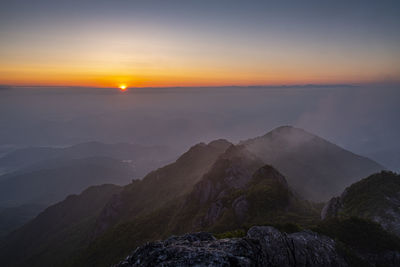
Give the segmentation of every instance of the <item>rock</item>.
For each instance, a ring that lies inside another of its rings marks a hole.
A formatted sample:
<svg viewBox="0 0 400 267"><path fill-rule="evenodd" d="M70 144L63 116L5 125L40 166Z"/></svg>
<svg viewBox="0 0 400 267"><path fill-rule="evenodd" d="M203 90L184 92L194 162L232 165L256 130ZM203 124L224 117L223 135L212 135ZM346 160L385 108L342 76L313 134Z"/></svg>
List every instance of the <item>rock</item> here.
<svg viewBox="0 0 400 267"><path fill-rule="evenodd" d="M245 219L247 215L249 206L248 202L245 197L245 196L242 195L235 199L232 203L232 207L236 216L237 219L241 222L243 222Z"/></svg>
<svg viewBox="0 0 400 267"><path fill-rule="evenodd" d="M376 266L395 267L400 266L400 252L396 251L386 251L374 254L369 254L365 253L361 254L358 254L359 257L363 259L367 262L371 264L371 266Z"/></svg>
<svg viewBox="0 0 400 267"><path fill-rule="evenodd" d="M336 217L339 211L342 207L341 197L333 197L331 200L326 203L321 212L321 219L324 220L329 218Z"/></svg>
<svg viewBox="0 0 400 267"><path fill-rule="evenodd" d="M338 197L332 198L324 207L321 213L322 220L337 217L358 217L371 220L380 224L386 230L400 237L400 175L386 171L374 174L353 184L349 187L345 189L343 193Z"/></svg>
<svg viewBox="0 0 400 267"><path fill-rule="evenodd" d="M335 241L328 237L320 235L311 231L304 231L290 234L282 233L273 227L263 226L255 226L250 229L247 234L247 238L255 239L260 242L261 249L264 255L266 266L338 266L348 266L344 260L337 252L335 248Z"/></svg>
<svg viewBox="0 0 400 267"><path fill-rule="evenodd" d="M213 202L208 210L207 214L206 215L203 220L204 220L203 226L208 226L214 224L225 211L226 209L223 204L222 201L218 200L220 201Z"/></svg>
<svg viewBox="0 0 400 267"><path fill-rule="evenodd" d="M262 226L264 227L252 227L248 232L247 236L243 238L237 238L216 240L211 234L205 233L197 233L176 237L175 236L163 241L152 242L138 248L129 256L116 266L120 267L143 266L285 266L307 266L311 267L316 266L348 266L342 257L335 251L335 241L327 237L319 235L310 231L306 231L290 234L282 233L272 227Z"/></svg>

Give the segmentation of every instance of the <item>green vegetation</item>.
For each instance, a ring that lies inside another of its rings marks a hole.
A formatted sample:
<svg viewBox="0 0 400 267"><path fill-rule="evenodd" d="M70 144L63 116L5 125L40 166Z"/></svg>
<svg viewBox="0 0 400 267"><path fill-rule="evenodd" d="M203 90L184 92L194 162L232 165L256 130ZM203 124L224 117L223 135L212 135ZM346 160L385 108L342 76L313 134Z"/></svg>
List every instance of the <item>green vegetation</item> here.
<svg viewBox="0 0 400 267"><path fill-rule="evenodd" d="M257 225L253 225L249 226L243 226L243 228L230 231L228 231L220 233L214 233L214 235L217 239L230 238L238 238L246 236L247 232L252 226L256 226ZM293 233L298 232L303 230L304 229L300 226L296 224L292 223L279 223L275 224L260 224L266 226L271 226L277 229L282 232L289 233Z"/></svg>
<svg viewBox="0 0 400 267"><path fill-rule="evenodd" d="M386 231L378 224L369 220L353 217L349 218L341 219L336 218L325 220L318 224L313 230L319 233L323 234L340 241L351 248L367 252L378 252L388 250L396 250L400 251L400 239Z"/></svg>
<svg viewBox="0 0 400 267"><path fill-rule="evenodd" d="M392 206L396 209L397 205L391 202L390 198L398 198L398 192L400 192L400 176L395 173L387 171L382 171L382 172L374 174L350 186L342 200L343 204L343 209L339 215L341 216L348 217L354 216L366 218L371 218L376 215L383 216L387 216L384 212L386 209Z"/></svg>
<svg viewBox="0 0 400 267"><path fill-rule="evenodd" d="M231 238L240 238L245 236L247 232L248 231L243 229L239 229L237 230L229 231L221 233L217 233L213 235L218 239Z"/></svg>

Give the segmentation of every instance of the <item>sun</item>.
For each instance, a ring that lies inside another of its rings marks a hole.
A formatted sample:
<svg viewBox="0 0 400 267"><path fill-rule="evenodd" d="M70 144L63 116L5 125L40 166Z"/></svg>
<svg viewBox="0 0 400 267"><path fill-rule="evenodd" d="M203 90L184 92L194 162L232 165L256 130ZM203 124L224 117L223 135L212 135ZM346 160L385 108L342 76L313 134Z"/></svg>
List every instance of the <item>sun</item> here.
<svg viewBox="0 0 400 267"><path fill-rule="evenodd" d="M125 91L127 88L128 87L124 84L121 84L119 87L121 91Z"/></svg>

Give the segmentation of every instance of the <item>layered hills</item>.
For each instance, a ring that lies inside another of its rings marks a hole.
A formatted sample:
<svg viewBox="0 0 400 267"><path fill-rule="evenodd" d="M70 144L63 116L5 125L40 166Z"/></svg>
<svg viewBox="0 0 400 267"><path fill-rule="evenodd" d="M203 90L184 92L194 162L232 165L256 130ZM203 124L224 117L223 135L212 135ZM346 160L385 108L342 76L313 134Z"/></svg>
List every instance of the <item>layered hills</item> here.
<svg viewBox="0 0 400 267"><path fill-rule="evenodd" d="M56 159L60 160L79 159L93 157L106 157L125 161L135 165L137 167L136 174L139 178L155 168L161 166L174 158L177 153L170 148L163 146L145 146L127 143L106 144L99 142L89 142L61 148L53 147L31 147L19 149L9 153L0 158L0 169L5 173L10 173L16 171L20 172L25 170L29 171L41 169L45 168L49 161Z"/></svg>
<svg viewBox="0 0 400 267"><path fill-rule="evenodd" d="M323 139L299 129L291 127L280 127L263 136L234 145L225 140L217 140L207 144L201 143L192 147L174 162L149 173L141 180L136 180L125 186L105 193L98 191L89 197L94 199L100 198L94 210L81 215L75 213L81 200L92 204L92 200L86 199L85 192L75 198L74 205L68 206L70 198L47 209L25 226L9 235L4 242L0 254L0 260L12 266L16 258L21 266L42 266L47 264L61 266L108 266L119 261L135 248L146 242L168 237L173 234L182 234L195 231L209 231L215 233L230 231L242 233L254 225L284 225L289 222L307 228L318 226L322 206L310 201L327 199L353 182L383 168L377 163L347 151ZM60 214L75 214L75 220L71 227L64 225L59 219ZM67 242L60 242L61 237L65 238L64 233L74 238L66 238ZM52 227L45 228L46 222L51 222Z"/></svg>
<svg viewBox="0 0 400 267"><path fill-rule="evenodd" d="M63 148L45 147L32 147L16 150L7 154L0 158L0 172L4 174L0 176L0 237L21 226L33 218L48 206L64 199L67 195L80 193L89 186L109 183L121 185L129 184L132 180L141 178L150 171L167 163L175 157L175 151L163 146L144 146L125 143L107 144L96 142L89 142Z"/></svg>

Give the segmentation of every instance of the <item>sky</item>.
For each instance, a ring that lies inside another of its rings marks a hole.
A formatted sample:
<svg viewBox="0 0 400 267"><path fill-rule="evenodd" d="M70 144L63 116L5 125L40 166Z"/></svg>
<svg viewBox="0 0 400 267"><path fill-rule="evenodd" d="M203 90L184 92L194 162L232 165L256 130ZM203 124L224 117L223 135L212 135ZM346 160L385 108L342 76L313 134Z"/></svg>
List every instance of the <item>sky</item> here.
<svg viewBox="0 0 400 267"><path fill-rule="evenodd" d="M0 8L0 84L16 86L72 86L117 87L122 84L132 87L262 85L321 84L337 84L391 83L400 81L400 1L266 1L184 0L180 1L90 0L1 0Z"/></svg>

